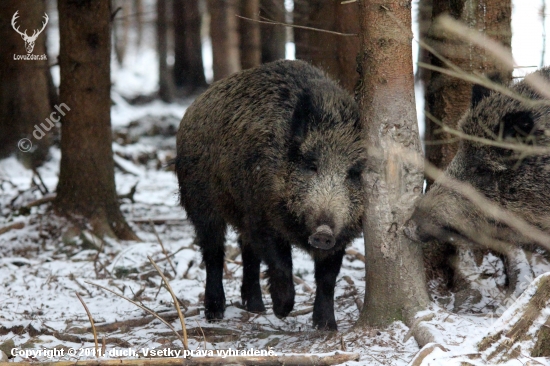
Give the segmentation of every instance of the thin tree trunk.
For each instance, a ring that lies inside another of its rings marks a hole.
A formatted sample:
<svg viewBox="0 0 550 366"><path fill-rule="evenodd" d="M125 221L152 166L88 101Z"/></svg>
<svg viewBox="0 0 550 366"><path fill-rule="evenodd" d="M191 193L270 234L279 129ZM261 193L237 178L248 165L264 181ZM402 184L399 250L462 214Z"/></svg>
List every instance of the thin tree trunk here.
<svg viewBox="0 0 550 366"><path fill-rule="evenodd" d="M356 57L359 51L359 37L342 36L297 28L294 31L297 59L305 60L322 69L349 91L353 91L359 78L356 69ZM295 24L300 25L345 33L355 34L359 33L358 3L343 4L338 0L295 0Z"/></svg>
<svg viewBox="0 0 550 366"><path fill-rule="evenodd" d="M224 78L240 70L239 39L237 25L237 7L236 0L208 0L208 8L210 15L210 33L212 42L213 58L213 65L214 81Z"/></svg>
<svg viewBox="0 0 550 366"><path fill-rule="evenodd" d="M173 0L174 32L175 59L173 68L174 82L178 88L184 88L186 93L190 93L207 85L204 72L202 53L201 32L201 13L200 15L198 0Z"/></svg>
<svg viewBox="0 0 550 366"><path fill-rule="evenodd" d="M129 34L130 26L130 21L131 3L127 0L114 0L113 3L113 9L117 10L119 7L121 8L113 22L113 32L115 53L118 61L119 65L123 64L124 59L128 45Z"/></svg>
<svg viewBox="0 0 550 366"><path fill-rule="evenodd" d="M159 96L162 101L167 102L172 102L174 95L174 86L171 79L167 62L168 50L168 44L167 9L167 0L157 0L157 20L156 24L157 38L157 49L159 64Z"/></svg>
<svg viewBox="0 0 550 366"><path fill-rule="evenodd" d="M136 43L137 47L140 47L142 42L143 34L143 1L141 0L134 0L135 21L136 23Z"/></svg>
<svg viewBox="0 0 550 366"><path fill-rule="evenodd" d="M258 66L261 62L260 24L256 22L244 19L239 19L240 49L241 65L242 69L246 69ZM240 0L240 11L242 16L250 19L259 20L260 5L259 0Z"/></svg>
<svg viewBox="0 0 550 366"><path fill-rule="evenodd" d="M28 53L21 35L12 28L12 20L16 12L18 17L14 22L21 32L27 31L27 35L31 36L34 30L40 30L44 24L45 6L43 0L31 0L23 2L16 0L3 0L0 7L0 156L6 156L15 152L20 152L19 157L29 166L34 167L42 163L47 157L52 138L52 126L44 120L51 114L48 86L48 77L49 69L47 60L14 60L16 54L26 56ZM46 54L45 45L45 28L35 41L34 50L29 54L37 56ZM43 133L35 133L39 138L32 135L36 125L40 128L40 124L45 124L46 128L41 128ZM18 147L18 142L25 137L29 141L20 145L21 153ZM25 152L29 143L33 145L32 150Z"/></svg>
<svg viewBox="0 0 550 366"><path fill-rule="evenodd" d="M261 62L264 63L270 62L285 58L286 50L287 32L284 26L277 25L261 24L260 26L261 38ZM284 4L284 0L260 0L260 16L271 20L284 23L285 21L286 10Z"/></svg>
<svg viewBox="0 0 550 366"><path fill-rule="evenodd" d="M365 302L358 321L359 325L385 325L395 320L402 320L410 325L416 312L425 308L429 302L424 273L421 249L404 235L403 229L422 191L423 171L407 158L417 153L420 162L421 150L416 119L414 93L414 79L411 55L412 51L410 35L403 31L399 24L406 29L411 29L410 1L395 0L380 2L376 0L361 0L360 5L360 84L357 90L365 133L364 138L369 153L367 160L369 164L363 178L368 192L363 225L365 242L366 272Z"/></svg>
<svg viewBox="0 0 550 366"><path fill-rule="evenodd" d="M458 0L450 2L446 0L433 0L433 18L446 13L457 19L462 20L472 28L476 29L499 41L506 47L511 48L511 0ZM472 84L462 80L435 72L431 72L426 92L426 109L439 121L456 130L459 119L469 108L471 97ZM437 50L452 62L466 72L473 72L485 74L497 71L501 74L504 82L511 79L511 70L499 70L498 66L483 48L473 46L455 37L446 39L446 33L436 29L436 22L428 34L429 41ZM449 133L440 133L440 126L426 117L426 159L439 168L444 170L456 153L458 144ZM443 67L443 63L433 55L430 55L432 65ZM434 141L449 141L449 143L439 143L433 144ZM428 184L431 185L432 180L428 178Z"/></svg>
<svg viewBox="0 0 550 366"><path fill-rule="evenodd" d="M111 49L110 18L111 14L109 2L102 0L91 0L84 2L77 2L70 0L59 0L60 53L59 58L61 76L59 113L63 115L61 149L62 154L56 200L54 202L57 211L75 220L83 219L82 226L89 222L98 235L116 236L121 239L137 239L120 212L115 185L110 116L110 55Z"/></svg>

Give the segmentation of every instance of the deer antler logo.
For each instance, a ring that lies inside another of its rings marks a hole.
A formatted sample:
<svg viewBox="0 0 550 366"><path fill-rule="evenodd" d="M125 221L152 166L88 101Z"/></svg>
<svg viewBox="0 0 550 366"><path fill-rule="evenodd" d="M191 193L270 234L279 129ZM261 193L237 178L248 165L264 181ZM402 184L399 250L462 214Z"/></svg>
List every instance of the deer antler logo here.
<svg viewBox="0 0 550 366"><path fill-rule="evenodd" d="M21 35L25 43L25 47L28 54L32 53L34 48L36 39L42 32L45 28L48 22L49 18L46 12L44 16L45 21L43 23L42 29L38 30L34 30L32 36L28 36L26 32L27 30L23 32L19 31L19 27L16 28L16 19L19 18L18 11L16 11L12 18L11 24L13 28L17 33Z"/></svg>

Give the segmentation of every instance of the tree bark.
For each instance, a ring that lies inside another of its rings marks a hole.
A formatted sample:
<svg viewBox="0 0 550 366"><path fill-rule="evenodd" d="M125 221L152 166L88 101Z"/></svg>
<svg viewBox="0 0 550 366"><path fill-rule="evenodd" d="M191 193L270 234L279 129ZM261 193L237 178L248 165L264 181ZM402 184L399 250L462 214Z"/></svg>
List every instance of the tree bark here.
<svg viewBox="0 0 550 366"><path fill-rule="evenodd" d="M419 40L426 42L428 35L429 30L432 23L433 4L433 0L419 0L418 11ZM422 82L424 88L425 88L429 79L430 71L421 67L417 67L417 73L416 78ZM430 61L430 55L428 51L423 47L418 47L418 62L429 63Z"/></svg>
<svg viewBox="0 0 550 366"><path fill-rule="evenodd" d="M115 187L110 116L110 54L111 50L110 33L110 9L109 2L102 0L91 0L84 2L77 2L69 0L59 0L60 53L59 58L61 77L60 91L61 109L64 115L62 125L60 177L57 188L57 197L54 203L56 210L76 221L82 218L81 227L89 222L98 235L116 236L121 239L137 239L121 214Z"/></svg>
<svg viewBox="0 0 550 366"><path fill-rule="evenodd" d="M49 69L47 60L15 60L13 55L28 55L21 35L14 30L11 24L14 15L18 10L18 18L14 21L21 32L27 30L27 34L31 36L34 30L40 30L44 21L45 5L42 0L31 0L23 2L15 0L3 0L0 7L0 158L15 152L20 152L19 156L27 166L34 167L39 165L48 157L48 150L52 140L52 126L44 120L51 114L48 85L48 77ZM36 56L46 54L45 47L45 28L36 40L34 48L31 54ZM18 142L23 138L28 138L34 148L25 153L26 146L22 146L22 152L18 148ZM43 134L36 134L41 138L37 138L32 135L35 126L46 125L43 129Z"/></svg>
<svg viewBox="0 0 550 366"><path fill-rule="evenodd" d="M359 78L356 69L356 57L359 51L359 37L343 36L303 29L295 28L294 34L296 49L296 58L307 61L327 72L329 76L336 80L346 89L352 93ZM344 33L359 34L359 3L341 4L341 0L295 0L295 24L305 26Z"/></svg>
<svg viewBox="0 0 550 366"><path fill-rule="evenodd" d="M213 58L213 65L214 81L222 79L240 70L239 39L237 25L237 5L236 0L208 0L208 8L210 15L210 33L212 42Z"/></svg>
<svg viewBox="0 0 550 366"><path fill-rule="evenodd" d="M156 25L157 45L157 49L159 64L159 96L161 100L168 103L172 101L174 96L174 85L170 76L167 60L168 52L168 39L167 4L167 0L157 0L157 18Z"/></svg>
<svg viewBox="0 0 550 366"><path fill-rule="evenodd" d="M175 57L173 71L175 87L184 89L186 93L191 93L196 90L207 86L204 71L202 54L201 31L201 23L202 19L199 9L199 0L173 0L174 36Z"/></svg>
<svg viewBox="0 0 550 366"><path fill-rule="evenodd" d="M511 48L511 0L433 0L433 19L442 14L446 13L466 23L469 27L474 28L497 40L506 47ZM469 107L471 98L472 84L462 80L435 72L430 72L429 80L426 92L426 110L439 121L455 130L459 120ZM512 70L500 70L492 57L482 48L474 46L455 37L448 37L446 32L442 32L434 22L428 33L428 42L440 53L456 65L466 72L484 74L495 72L499 73L504 82L511 80ZM426 156L427 160L440 169L445 169L456 153L459 143L448 133L439 133L440 126L427 117L425 123ZM443 67L443 62L430 53L431 64L436 66ZM442 143L433 144L434 141L449 141L449 143ZM429 186L433 181L427 178Z"/></svg>
<svg viewBox="0 0 550 366"><path fill-rule="evenodd" d="M421 248L406 237L403 230L417 200L422 192L423 174L421 168L421 151L415 112L414 83L411 40L410 35L401 29L411 29L411 1L389 0L361 0L360 5L360 55L359 59L360 81L357 90L364 129L364 137L368 153L368 166L363 177L367 195L363 225L365 242L366 272L365 302L358 321L359 325L385 325L396 320L402 320L410 325L415 314L426 307L429 302L422 260Z"/></svg>
<svg viewBox="0 0 550 366"><path fill-rule="evenodd" d="M240 57L242 69L248 69L260 65L261 59L260 23L244 19L239 19L240 49ZM240 12L242 16L250 19L259 20L260 5L259 0L240 0Z"/></svg>
<svg viewBox="0 0 550 366"><path fill-rule="evenodd" d="M283 26L278 25L260 24L261 42L261 62L264 63L275 61L279 59L285 59L286 53L287 29ZM271 20L283 23L287 20L285 18L286 12L284 4L284 0L260 0L260 16Z"/></svg>

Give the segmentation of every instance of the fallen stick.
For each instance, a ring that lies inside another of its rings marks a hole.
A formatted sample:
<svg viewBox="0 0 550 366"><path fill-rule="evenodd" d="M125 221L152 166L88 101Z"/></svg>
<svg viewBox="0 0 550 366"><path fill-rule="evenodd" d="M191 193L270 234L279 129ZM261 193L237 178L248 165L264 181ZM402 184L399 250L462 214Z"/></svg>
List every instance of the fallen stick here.
<svg viewBox="0 0 550 366"><path fill-rule="evenodd" d="M146 316L146 317L130 319L111 323L96 324L96 330L103 332L113 332L119 329L124 328L129 328L142 326L146 325L157 318L153 316ZM177 310L164 313L157 313L158 316L169 322L171 322L178 318ZM195 316L200 314L200 310L197 308L188 311L183 315L186 317L190 317ZM91 331L91 328L87 328L87 331Z"/></svg>
<svg viewBox="0 0 550 366"><path fill-rule="evenodd" d="M186 359L180 358L128 359L96 360L72 361L44 362L0 362L0 366L109 366L182 366L180 365L191 366L226 365L277 366L323 366L336 365L351 361L358 361L361 356L357 353L347 353L335 352L334 354L322 355L295 354L275 356L228 356L224 358L220 357L191 357Z"/></svg>
<svg viewBox="0 0 550 366"><path fill-rule="evenodd" d="M24 228L25 224L24 222L17 222L0 228L0 235L1 235L15 229L16 230L18 230Z"/></svg>
<svg viewBox="0 0 550 366"><path fill-rule="evenodd" d="M293 275L293 279L295 283L303 286L303 288L306 292L313 293L315 292L304 280L295 275Z"/></svg>
<svg viewBox="0 0 550 366"><path fill-rule="evenodd" d="M346 255L350 255L353 256L364 263L366 263L366 260L364 255L355 250L350 248L346 250Z"/></svg>

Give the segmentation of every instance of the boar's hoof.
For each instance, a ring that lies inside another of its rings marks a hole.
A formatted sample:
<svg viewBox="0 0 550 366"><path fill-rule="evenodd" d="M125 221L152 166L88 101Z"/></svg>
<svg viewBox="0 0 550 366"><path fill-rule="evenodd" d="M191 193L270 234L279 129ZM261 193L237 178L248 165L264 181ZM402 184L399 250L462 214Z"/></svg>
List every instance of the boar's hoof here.
<svg viewBox="0 0 550 366"><path fill-rule="evenodd" d="M309 244L314 247L321 249L327 250L332 248L335 244L335 239L332 231L330 227L326 225L321 225L316 229L315 233L310 236L308 240Z"/></svg>
<svg viewBox="0 0 550 366"><path fill-rule="evenodd" d="M334 319L330 320L317 320L317 322L314 318L313 324L314 328L323 331L337 331L337 325Z"/></svg>
<svg viewBox="0 0 550 366"><path fill-rule="evenodd" d="M205 299L205 316L208 322L224 319L225 303L225 297L220 301L210 301L210 299Z"/></svg>
<svg viewBox="0 0 550 366"><path fill-rule="evenodd" d="M259 299L252 299L246 302L245 305L246 309L248 312L257 313L265 313L266 311L265 307L261 298Z"/></svg>
<svg viewBox="0 0 550 366"><path fill-rule="evenodd" d="M208 322L216 321L218 320L222 320L224 316L224 311L211 311L205 310L205 316Z"/></svg>

